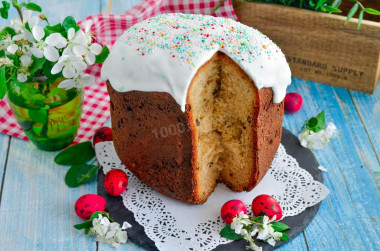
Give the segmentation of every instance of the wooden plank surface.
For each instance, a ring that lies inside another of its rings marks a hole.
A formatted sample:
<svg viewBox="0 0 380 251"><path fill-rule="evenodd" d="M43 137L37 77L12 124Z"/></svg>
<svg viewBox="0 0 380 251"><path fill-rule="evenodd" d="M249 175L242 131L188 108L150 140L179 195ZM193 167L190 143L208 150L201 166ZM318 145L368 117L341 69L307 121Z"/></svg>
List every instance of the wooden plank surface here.
<svg viewBox="0 0 380 251"><path fill-rule="evenodd" d="M2 183L3 179L3 175L5 174L5 165L7 160L8 152L8 148L10 141L10 137L6 135L0 134L0 198L1 198L1 192L3 187ZM1 203L1 199L0 199L0 203Z"/></svg>
<svg viewBox="0 0 380 251"><path fill-rule="evenodd" d="M96 181L77 188L70 188L65 185L64 178L66 172L68 168L66 167L55 165L53 159L57 153L45 152L34 149L27 143L19 139L12 138L12 143L10 147L2 195L0 215L1 228L0 241L1 250L96 250L96 242L71 226L83 221L75 215L74 208L75 201L82 195L89 193L96 193Z"/></svg>
<svg viewBox="0 0 380 251"><path fill-rule="evenodd" d="M324 181L330 192L329 196L323 202L317 215L305 232L310 250L355 250L359 249L376 250L380 243L380 226L373 220L373 216L379 218L380 197L378 195L378 183L374 176L373 170L379 169L379 163L369 139L348 91L344 89L297 79L293 79L293 83L287 91L300 93L303 97L305 102L301 111L293 115L285 115L284 126L291 130L294 134L298 134L305 120L325 110L327 122L333 122L340 131L338 137L332 140L326 149L314 151L320 164L329 170L324 175Z"/></svg>

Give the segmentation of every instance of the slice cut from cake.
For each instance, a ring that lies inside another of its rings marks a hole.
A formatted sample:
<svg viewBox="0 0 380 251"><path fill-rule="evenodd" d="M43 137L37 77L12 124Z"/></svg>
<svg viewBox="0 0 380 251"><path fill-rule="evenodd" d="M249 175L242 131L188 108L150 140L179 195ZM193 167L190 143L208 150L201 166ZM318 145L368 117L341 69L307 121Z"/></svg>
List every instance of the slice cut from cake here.
<svg viewBox="0 0 380 251"><path fill-rule="evenodd" d="M107 80L107 85L111 100L111 113L114 143L116 151L123 163L143 182L157 191L175 199L194 204L204 203L213 191L218 182L222 182L235 191L248 191L254 188L263 177L270 166L281 140L283 109L283 103L286 87L290 82L290 71L284 56L276 45L265 36L253 29L231 20L198 15L166 14L149 19L130 28L115 44L102 69L102 77Z"/></svg>

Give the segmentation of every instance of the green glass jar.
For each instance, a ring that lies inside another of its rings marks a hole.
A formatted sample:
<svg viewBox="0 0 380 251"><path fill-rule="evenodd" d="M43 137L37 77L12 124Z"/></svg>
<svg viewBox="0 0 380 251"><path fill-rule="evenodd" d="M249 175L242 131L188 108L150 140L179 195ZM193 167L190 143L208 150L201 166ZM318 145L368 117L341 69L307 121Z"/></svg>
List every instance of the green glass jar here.
<svg viewBox="0 0 380 251"><path fill-rule="evenodd" d="M7 95L10 106L18 122L31 142L33 142L39 149L47 151L53 151L61 149L71 144L75 138L80 122L82 110L83 96L83 89L79 89L73 88L69 90L58 88L59 83L65 79L60 77L51 84L45 76L38 76L26 83L22 83L15 81L9 81Z"/></svg>

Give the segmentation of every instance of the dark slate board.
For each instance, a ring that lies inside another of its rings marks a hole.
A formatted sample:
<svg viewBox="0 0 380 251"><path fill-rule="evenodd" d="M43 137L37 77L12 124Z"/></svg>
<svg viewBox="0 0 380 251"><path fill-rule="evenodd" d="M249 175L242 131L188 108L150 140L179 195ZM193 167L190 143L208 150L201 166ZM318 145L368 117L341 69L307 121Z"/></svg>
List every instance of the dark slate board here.
<svg viewBox="0 0 380 251"><path fill-rule="evenodd" d="M148 250L158 250L153 241L145 234L143 226L139 225L135 220L132 212L128 211L124 206L120 196L114 197L107 194L103 186L104 174L100 169L98 177L98 194L102 196L106 199L107 205L106 210L110 213L110 217L121 224L125 221L129 222L132 226L132 228L128 229L128 236L130 240ZM323 182L321 171L318 168L319 165L313 153L309 150L300 146L298 138L294 136L291 132L283 128L282 139L281 143L285 146L286 152L297 160L300 166L309 172L315 180ZM291 240L305 229L314 217L319 209L320 203L316 205L308 208L297 216L287 217L281 221L290 226L292 229L287 231L288 235ZM241 240L217 246L214 250L217 251L246 250L247 243L245 240ZM258 245L262 246L265 251L273 250L274 248L271 246L262 242L257 242ZM279 247L287 242L278 241L275 247Z"/></svg>

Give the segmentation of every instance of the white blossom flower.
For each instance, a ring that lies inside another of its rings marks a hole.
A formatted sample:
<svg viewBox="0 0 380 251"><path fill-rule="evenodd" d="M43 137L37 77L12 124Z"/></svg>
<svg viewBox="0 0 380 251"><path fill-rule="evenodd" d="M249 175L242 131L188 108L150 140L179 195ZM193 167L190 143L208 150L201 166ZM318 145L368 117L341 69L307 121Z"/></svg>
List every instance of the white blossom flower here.
<svg viewBox="0 0 380 251"><path fill-rule="evenodd" d="M17 80L20 82L26 82L29 75L30 75L28 70L30 65L32 64L32 59L30 55L25 54L20 57L20 66L18 69Z"/></svg>
<svg viewBox="0 0 380 251"><path fill-rule="evenodd" d="M336 135L337 128L334 124L330 122L326 128L321 130L316 133L311 130L307 129L304 130L298 137L302 146L306 148L309 148L314 150L323 149L330 140L332 138Z"/></svg>
<svg viewBox="0 0 380 251"><path fill-rule="evenodd" d="M103 217L100 213L97 219L96 217L93 221L93 226L95 233L96 231L97 236L105 236L108 230L110 224L109 220L105 217Z"/></svg>
<svg viewBox="0 0 380 251"><path fill-rule="evenodd" d="M99 44L96 43L92 44L88 47L86 49L84 56L85 56L85 60L88 65L93 65L95 62L96 58L95 56L100 54L102 50L102 46Z"/></svg>
<svg viewBox="0 0 380 251"><path fill-rule="evenodd" d="M76 32L75 32L74 28L70 28L67 35L68 37L68 41L67 46L64 51L63 54L69 55L72 54L79 56L86 54L87 43L87 39L84 33L81 29Z"/></svg>
<svg viewBox="0 0 380 251"><path fill-rule="evenodd" d="M58 86L59 88L63 88L68 90L72 88L82 88L91 85L95 83L95 77L91 75L81 73L79 75L72 79L66 79L61 82Z"/></svg>
<svg viewBox="0 0 380 251"><path fill-rule="evenodd" d="M32 45L31 51L35 57L40 58L44 57L48 60L52 62L56 62L59 58L59 53L57 49L58 48L62 48L67 45L66 44L66 39L62 37L63 36L59 33L54 33L48 36L45 40L45 41L42 40L45 35L43 28L39 26L35 26L32 30L33 35L37 42Z"/></svg>
<svg viewBox="0 0 380 251"><path fill-rule="evenodd" d="M88 44L91 44L92 41L92 37L91 28L93 24L93 21L92 20L88 20L86 23L85 28L85 36Z"/></svg>
<svg viewBox="0 0 380 251"><path fill-rule="evenodd" d="M6 34L0 42L0 50L5 50L9 53L13 55L18 49L18 46L12 38L10 34Z"/></svg>
<svg viewBox="0 0 380 251"><path fill-rule="evenodd" d="M66 55L65 54L60 57L58 61L53 67L51 71L52 74L56 74L62 71L63 76L66 78L72 78L79 75L79 74L87 68L87 66L85 62L83 62L83 58L80 56L70 54Z"/></svg>
<svg viewBox="0 0 380 251"><path fill-rule="evenodd" d="M276 220L276 216L273 216L271 220L269 220L269 217L265 215L264 217L263 215L263 226L259 229L257 237L257 239L266 240L269 238L270 238L270 233L273 233L274 231L274 229L268 224Z"/></svg>
<svg viewBox="0 0 380 251"><path fill-rule="evenodd" d="M23 18L22 22L20 18L17 18L11 19L11 23L10 27L14 29L16 33L19 33L26 29L25 28L26 23L28 23L28 24L31 29L37 24L39 20L37 16L32 16L32 11L30 10L25 10L23 13Z"/></svg>
<svg viewBox="0 0 380 251"><path fill-rule="evenodd" d="M13 61L10 59L6 57L2 57L4 58L0 58L0 66L4 65L8 66L12 66L13 65Z"/></svg>
<svg viewBox="0 0 380 251"><path fill-rule="evenodd" d="M234 229L236 234L242 234L247 232L245 231L243 231L244 230L243 227L246 226L250 225L252 223L248 220L249 218L249 216L243 213L245 212L241 211L238 216L237 216L233 218L233 222L231 224L231 229ZM244 232L242 233L242 231Z"/></svg>
<svg viewBox="0 0 380 251"><path fill-rule="evenodd" d="M126 243L128 239L128 237L127 233L125 229L130 227L131 225L126 222L123 223L123 227L119 227L121 226L117 223L115 222L110 222L108 218L104 217L100 214L99 215L99 216L93 220L93 227L91 228L90 229L89 233L95 235L96 235L96 241L108 243L111 243L116 249L122 243Z"/></svg>

